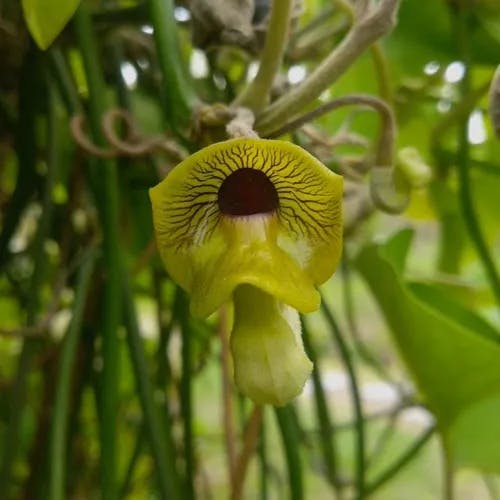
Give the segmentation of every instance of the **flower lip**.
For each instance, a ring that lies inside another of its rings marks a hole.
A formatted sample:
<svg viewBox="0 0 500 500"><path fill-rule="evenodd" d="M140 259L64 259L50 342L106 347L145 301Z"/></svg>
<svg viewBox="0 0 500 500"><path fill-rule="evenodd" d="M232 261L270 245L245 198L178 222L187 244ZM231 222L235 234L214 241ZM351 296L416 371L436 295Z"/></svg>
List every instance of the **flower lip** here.
<svg viewBox="0 0 500 500"><path fill-rule="evenodd" d="M221 213L230 216L246 216L265 213L271 213L278 209L279 205L279 200L278 193L273 183L263 171L251 168L240 168L232 173L224 179L218 191L218 205Z"/></svg>

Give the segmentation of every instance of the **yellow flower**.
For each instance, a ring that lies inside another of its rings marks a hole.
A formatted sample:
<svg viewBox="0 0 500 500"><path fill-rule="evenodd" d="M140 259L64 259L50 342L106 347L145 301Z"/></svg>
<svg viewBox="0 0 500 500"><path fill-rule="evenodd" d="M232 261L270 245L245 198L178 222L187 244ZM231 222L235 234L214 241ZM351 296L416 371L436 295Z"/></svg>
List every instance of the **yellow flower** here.
<svg viewBox="0 0 500 500"><path fill-rule="evenodd" d="M206 317L232 299L234 303L234 322L231 339L235 381L240 390L256 402L284 405L300 393L313 367L303 350L298 312L311 312L319 308L320 296L315 287L328 279L337 267L342 245L342 179L301 148L288 142L259 139L235 139L207 146L180 163L166 178L150 191L158 247L167 270L174 281L191 294L191 310L194 315Z"/></svg>

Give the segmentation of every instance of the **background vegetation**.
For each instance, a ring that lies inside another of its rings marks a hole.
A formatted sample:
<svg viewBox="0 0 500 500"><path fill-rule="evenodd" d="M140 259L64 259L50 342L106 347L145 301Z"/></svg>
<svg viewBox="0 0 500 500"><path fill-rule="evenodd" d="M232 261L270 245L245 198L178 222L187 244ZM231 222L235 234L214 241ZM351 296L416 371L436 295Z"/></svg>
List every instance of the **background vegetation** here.
<svg viewBox="0 0 500 500"><path fill-rule="evenodd" d="M263 50L270 9L267 1L234 3L217 1L127 0L21 2L0 0L0 477L1 498L280 498L499 499L500 447L500 317L499 242L500 144L488 115L488 90L500 58L500 6L496 0L402 0L393 32L388 22L398 1L311 0L274 2L291 11L293 29L288 38L280 38L278 14L272 44ZM225 125L234 118L234 100L255 110L257 131L266 138L299 114L320 107L321 117L307 116L282 136L308 149L333 170L345 175L345 243L342 267L322 289L324 300L321 311L303 318L304 341L315 368L302 396L287 408L256 408L233 389L228 348L229 319L225 311L205 322L189 316L188 298L169 280L156 254L147 191L188 153L225 136ZM394 176L374 203L368 187L374 166L393 168ZM349 31L352 49L343 65L336 58ZM394 115L397 126L394 149L385 143ZM320 80L314 72L324 60L333 62ZM283 104L269 107L265 97L272 82L272 100ZM267 58L254 80L261 53ZM286 41L283 61L278 47Z"/></svg>

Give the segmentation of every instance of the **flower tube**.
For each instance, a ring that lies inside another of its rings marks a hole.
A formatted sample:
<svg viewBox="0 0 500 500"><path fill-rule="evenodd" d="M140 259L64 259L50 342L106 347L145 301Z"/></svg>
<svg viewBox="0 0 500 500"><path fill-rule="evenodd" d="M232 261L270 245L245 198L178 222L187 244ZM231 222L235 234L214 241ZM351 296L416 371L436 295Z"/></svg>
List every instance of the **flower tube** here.
<svg viewBox="0 0 500 500"><path fill-rule="evenodd" d="M336 269L342 248L342 178L330 171L316 159L298 146L282 141L258 139L235 139L207 146L183 161L161 182L150 190L154 224L159 251L167 270L174 281L191 294L191 313L205 318L230 301L234 302L234 322L230 340L236 386L258 404L284 405L300 393L313 367L303 349L298 312L307 313L319 309L320 297L315 287L328 279Z"/></svg>

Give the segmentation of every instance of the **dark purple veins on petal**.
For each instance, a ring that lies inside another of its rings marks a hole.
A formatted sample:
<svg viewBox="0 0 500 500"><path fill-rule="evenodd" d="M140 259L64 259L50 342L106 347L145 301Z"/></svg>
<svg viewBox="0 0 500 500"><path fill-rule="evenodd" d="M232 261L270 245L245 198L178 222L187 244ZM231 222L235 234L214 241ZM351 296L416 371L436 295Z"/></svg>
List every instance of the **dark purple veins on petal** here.
<svg viewBox="0 0 500 500"><path fill-rule="evenodd" d="M220 211L225 215L234 216L247 216L255 214L270 213L278 209L279 203L279 199L277 191L274 185L263 171L250 168L240 168L225 178L220 187L218 193L218 203Z"/></svg>

